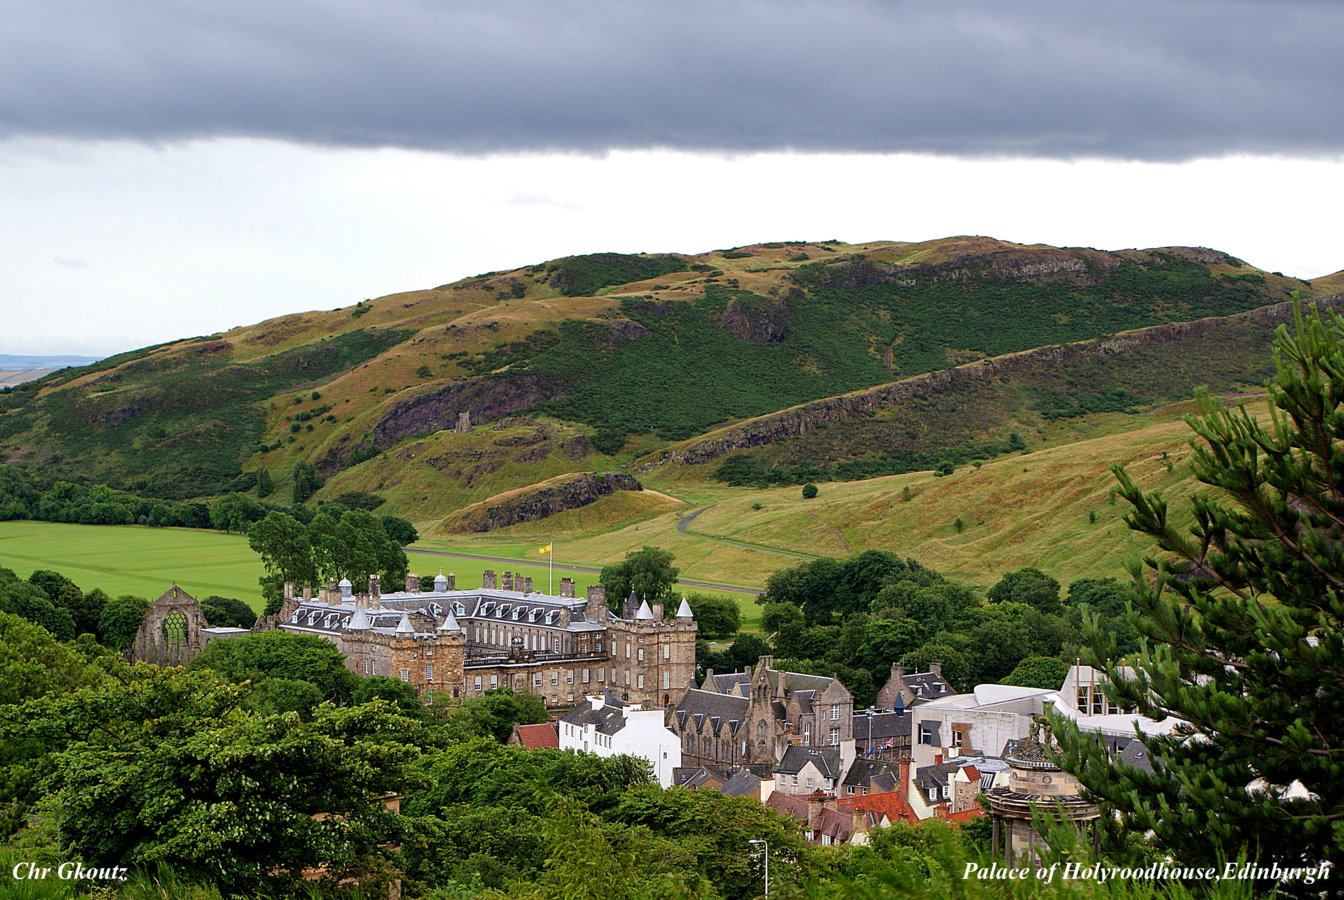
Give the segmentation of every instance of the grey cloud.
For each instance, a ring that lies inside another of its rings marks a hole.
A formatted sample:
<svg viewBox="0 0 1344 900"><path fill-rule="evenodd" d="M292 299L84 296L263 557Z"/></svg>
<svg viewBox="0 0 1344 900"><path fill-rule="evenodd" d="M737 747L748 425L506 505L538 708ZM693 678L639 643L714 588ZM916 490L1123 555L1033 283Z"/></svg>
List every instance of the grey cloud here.
<svg viewBox="0 0 1344 900"><path fill-rule="evenodd" d="M0 38L0 137L37 135L158 142L229 136L263 137L326 145L407 147L472 154L540 150L599 153L613 149L659 147L735 152L778 149L1168 159L1233 153L1344 154L1344 58L1335 45L1344 28L1344 4L1306 0L977 0L937 3L896 0L771 0L644 2L633 0L413 0L196 3L155 0L116 4L53 0L13 5Z"/></svg>

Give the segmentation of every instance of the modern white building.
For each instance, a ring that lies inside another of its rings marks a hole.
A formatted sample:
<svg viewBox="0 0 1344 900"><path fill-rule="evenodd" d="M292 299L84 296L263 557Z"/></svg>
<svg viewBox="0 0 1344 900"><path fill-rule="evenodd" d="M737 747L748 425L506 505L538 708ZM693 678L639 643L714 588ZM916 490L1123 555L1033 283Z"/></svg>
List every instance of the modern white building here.
<svg viewBox="0 0 1344 900"><path fill-rule="evenodd" d="M661 708L621 702L608 694L600 696L588 696L574 709L559 719L559 748L593 753L605 757L625 754L644 759L650 763L655 778L663 788L672 786L673 770L682 765L681 742L678 736L664 726L665 711Z"/></svg>

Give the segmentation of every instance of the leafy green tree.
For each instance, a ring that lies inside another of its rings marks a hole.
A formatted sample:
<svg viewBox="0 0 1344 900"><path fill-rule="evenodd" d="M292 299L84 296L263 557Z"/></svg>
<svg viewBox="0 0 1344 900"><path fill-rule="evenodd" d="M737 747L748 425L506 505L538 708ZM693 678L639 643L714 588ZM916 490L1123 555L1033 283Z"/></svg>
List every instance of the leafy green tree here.
<svg viewBox="0 0 1344 900"><path fill-rule="evenodd" d="M419 541L419 535L413 524L406 520L395 516L385 515L379 517L386 535L398 545L404 547Z"/></svg>
<svg viewBox="0 0 1344 900"><path fill-rule="evenodd" d="M1245 855L1262 865L1311 866L1339 858L1344 835L1344 661L1339 638L1344 605L1344 318L1296 314L1295 335L1281 327L1275 346L1276 374L1268 386L1270 415L1267 419L1199 393L1199 415L1185 419L1197 436L1191 462L1195 477L1214 489L1191 499L1186 515L1171 509L1160 495L1144 493L1123 469L1116 467L1121 494L1134 508L1125 519L1131 528L1154 539L1159 550L1136 567L1131 622L1146 642L1131 680L1120 669L1110 631L1093 622L1090 662L1105 669L1117 700L1157 719L1168 715L1187 722L1172 736L1140 737L1153 762L1153 772L1113 766L1096 742L1059 722L1066 767L1132 831L1149 833L1158 851L1183 865L1213 865ZM1292 882L1280 889L1310 893L1315 889Z"/></svg>
<svg viewBox="0 0 1344 900"><path fill-rule="evenodd" d="M971 682L971 667L962 652L945 643L928 643L904 655L901 660L906 672L927 672L930 661L940 660L944 677L950 686L959 690L969 690L975 686Z"/></svg>
<svg viewBox="0 0 1344 900"><path fill-rule="evenodd" d="M212 642L187 665L189 670L209 669L230 682L259 681L269 677L301 680L313 684L325 699L340 703L349 703L360 678L345 667L343 656L333 643L316 636L294 634L278 630L271 630Z"/></svg>
<svg viewBox="0 0 1344 900"><path fill-rule="evenodd" d="M317 472L314 466L308 463L298 463L294 468L292 475L293 505L298 506L307 501L322 485L323 481Z"/></svg>
<svg viewBox="0 0 1344 900"><path fill-rule="evenodd" d="M45 696L65 694L97 682L106 676L69 644L58 642L49 631L10 613L0 612L0 706L6 706Z"/></svg>
<svg viewBox="0 0 1344 900"><path fill-rule="evenodd" d="M816 484L810 482L803 485L801 493L803 499L813 499L818 495L819 490Z"/></svg>
<svg viewBox="0 0 1344 900"><path fill-rule="evenodd" d="M98 615L101 611L96 605L96 597L92 605L87 601L83 592L72 580L54 571L38 569L29 575L28 582L36 587L58 608L68 612L72 618L75 634L89 633L96 634Z"/></svg>
<svg viewBox="0 0 1344 900"><path fill-rule="evenodd" d="M59 798L61 849L90 866L154 866L167 862L180 877L217 884L229 896L291 895L300 888L302 868L327 864L333 877L376 866L394 835L395 820L375 799L378 795L406 790L405 771L420 752L412 744L416 726L381 703L345 709L321 705L309 723L294 715L262 715L242 708L246 688L218 683L209 673L141 666L126 669L122 677L58 698L27 704L22 715L0 720L4 740L54 740L58 745L42 759L41 787Z"/></svg>
<svg viewBox="0 0 1344 900"><path fill-rule="evenodd" d="M361 678L353 693L352 700L353 704L362 704L377 700L384 700L391 704L403 715L416 720L427 720L426 706L413 686L396 678L385 676L372 676Z"/></svg>
<svg viewBox="0 0 1344 900"><path fill-rule="evenodd" d="M310 584L316 580L317 574L313 562L313 549L308 529L288 512L271 511L262 519L250 525L247 532L249 547L260 556L268 574L296 584Z"/></svg>
<svg viewBox="0 0 1344 900"><path fill-rule="evenodd" d="M791 627L801 628L804 624L804 619L801 609L794 604L780 602L766 604L762 612L762 630L767 634L774 634Z"/></svg>
<svg viewBox="0 0 1344 900"><path fill-rule="evenodd" d="M206 597L200 601L202 612L208 623L215 627L228 627L251 628L258 616L248 605L237 599L212 595Z"/></svg>
<svg viewBox="0 0 1344 900"><path fill-rule="evenodd" d="M217 530L240 533L246 533L251 524L266 515L264 507L241 493L234 492L218 498L209 505L211 527Z"/></svg>
<svg viewBox="0 0 1344 900"><path fill-rule="evenodd" d="M851 659L884 681L889 674L891 664L919 646L927 639L927 631L917 623L909 619L879 619L866 622L863 626L863 642Z"/></svg>
<svg viewBox="0 0 1344 900"><path fill-rule="evenodd" d="M52 603L41 588L18 578L12 570L0 567L0 612L7 612L25 619L43 627L58 640L65 641L73 640L76 634L74 620L69 611L58 607Z"/></svg>
<svg viewBox="0 0 1344 900"><path fill-rule="evenodd" d="M1059 690L1068 674L1069 666L1061 660L1051 657L1034 656L1024 658L1002 682L1009 685Z"/></svg>
<svg viewBox="0 0 1344 900"><path fill-rule="evenodd" d="M1113 578L1099 579L1082 579L1069 585L1066 601L1070 620L1076 629L1081 627L1084 611L1089 611L1107 628L1113 631L1116 641L1116 652L1122 656L1136 652L1139 647L1138 634L1126 619L1130 608L1132 593L1132 586L1117 583Z"/></svg>
<svg viewBox="0 0 1344 900"><path fill-rule="evenodd" d="M753 634L743 634L739 633L734 639L727 651L728 658L736 668L755 666L761 656L770 654L770 646L759 637Z"/></svg>
<svg viewBox="0 0 1344 900"><path fill-rule="evenodd" d="M768 840L773 861L772 880L785 884L810 855L811 849L795 823L749 797L728 797L713 790L660 789L652 785L630 788L607 817L611 821L647 828L655 834L677 840L694 849L693 862L696 871L725 898L755 898L762 887L757 860L743 850L749 840Z"/></svg>
<svg viewBox="0 0 1344 900"><path fill-rule="evenodd" d="M473 737L489 737L501 743L507 742L516 724L538 724L548 721L549 714L541 697L530 692L517 693L507 688L488 689L483 696L465 700L448 707L445 724L450 733L461 739Z"/></svg>
<svg viewBox="0 0 1344 900"><path fill-rule="evenodd" d="M641 550L629 552L621 563L604 567L599 576L599 581L605 589L608 600L614 609L619 609L619 605L633 591L637 597L650 603L665 602L671 598L679 572L672 564L674 554L662 549L645 546Z"/></svg>
<svg viewBox="0 0 1344 900"><path fill-rule="evenodd" d="M263 467L257 470L257 480L256 489L258 498L264 498L269 496L274 493L275 487L274 481L268 469Z"/></svg>
<svg viewBox="0 0 1344 900"><path fill-rule="evenodd" d="M304 720L311 720L314 709L323 701L322 694L315 685L307 681L285 678L263 678L254 684L242 703L243 708L265 714L298 713Z"/></svg>
<svg viewBox="0 0 1344 900"><path fill-rule="evenodd" d="M141 624L151 605L149 599L131 595L122 595L106 603L100 616L98 632L104 644L112 649L124 650L130 647Z"/></svg>
<svg viewBox="0 0 1344 900"><path fill-rule="evenodd" d="M992 603L1009 602L1024 603L1046 613L1058 613L1063 610L1059 600L1060 586L1056 580L1038 569L1030 567L1024 568L1007 574L987 592L987 597Z"/></svg>
<svg viewBox="0 0 1344 900"><path fill-rule="evenodd" d="M721 638L737 633L741 623L740 609L737 603L730 598L716 595L700 594L688 594L686 599L691 608L698 625L698 632L708 638Z"/></svg>

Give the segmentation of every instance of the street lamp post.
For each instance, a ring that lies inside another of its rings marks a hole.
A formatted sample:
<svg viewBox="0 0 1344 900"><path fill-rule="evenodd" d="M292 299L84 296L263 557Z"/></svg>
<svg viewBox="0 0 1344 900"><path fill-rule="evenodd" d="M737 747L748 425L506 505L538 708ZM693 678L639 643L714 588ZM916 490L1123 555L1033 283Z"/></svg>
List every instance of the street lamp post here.
<svg viewBox="0 0 1344 900"><path fill-rule="evenodd" d="M770 890L769 865L769 856L768 841L761 839L754 839L747 842L751 845L761 845L764 859L764 896L768 898Z"/></svg>

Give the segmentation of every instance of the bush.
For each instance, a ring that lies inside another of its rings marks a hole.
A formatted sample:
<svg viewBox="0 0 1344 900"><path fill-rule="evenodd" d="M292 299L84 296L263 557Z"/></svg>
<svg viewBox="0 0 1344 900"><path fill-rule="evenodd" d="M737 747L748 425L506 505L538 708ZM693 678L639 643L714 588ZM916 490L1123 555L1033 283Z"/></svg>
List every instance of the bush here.
<svg viewBox="0 0 1344 900"><path fill-rule="evenodd" d="M813 483L807 483L802 488L802 495L803 499L811 499L816 497L819 492L818 487Z"/></svg>

